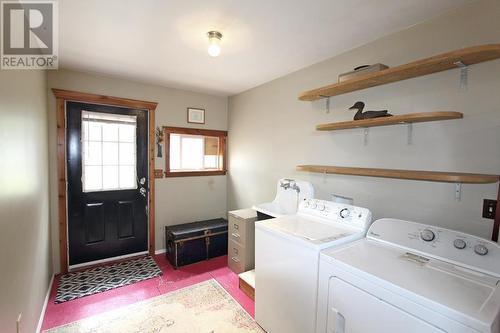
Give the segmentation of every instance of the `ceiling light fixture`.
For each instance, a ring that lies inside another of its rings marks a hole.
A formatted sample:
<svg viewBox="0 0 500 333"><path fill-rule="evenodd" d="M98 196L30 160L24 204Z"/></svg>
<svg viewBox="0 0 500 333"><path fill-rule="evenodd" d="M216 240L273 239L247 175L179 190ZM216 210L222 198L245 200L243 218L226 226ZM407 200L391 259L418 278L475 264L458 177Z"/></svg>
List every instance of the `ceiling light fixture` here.
<svg viewBox="0 0 500 333"><path fill-rule="evenodd" d="M221 49L220 48L220 43L222 38L222 34L220 32L216 31L209 31L207 34L209 40L208 53L209 55L213 57L217 57L220 53Z"/></svg>

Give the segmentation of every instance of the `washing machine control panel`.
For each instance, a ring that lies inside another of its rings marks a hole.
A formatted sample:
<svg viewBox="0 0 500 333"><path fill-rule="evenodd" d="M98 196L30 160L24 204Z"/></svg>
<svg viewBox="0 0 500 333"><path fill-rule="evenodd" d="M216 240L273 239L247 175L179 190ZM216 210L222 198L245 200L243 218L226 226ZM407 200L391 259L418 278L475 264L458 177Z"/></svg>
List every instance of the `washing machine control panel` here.
<svg viewBox="0 0 500 333"><path fill-rule="evenodd" d="M373 222L367 234L368 239L379 241L396 245L406 249L409 252L416 253L425 257L429 257L451 262L463 266L489 274L500 277L500 248L497 243L472 235L444 228L413 222L401 220L384 218Z"/></svg>
<svg viewBox="0 0 500 333"><path fill-rule="evenodd" d="M316 199L304 199L299 205L298 214L303 215L313 216L324 219L326 222L339 223L349 227L364 230L368 228L371 223L371 213L368 209L364 208L336 202Z"/></svg>

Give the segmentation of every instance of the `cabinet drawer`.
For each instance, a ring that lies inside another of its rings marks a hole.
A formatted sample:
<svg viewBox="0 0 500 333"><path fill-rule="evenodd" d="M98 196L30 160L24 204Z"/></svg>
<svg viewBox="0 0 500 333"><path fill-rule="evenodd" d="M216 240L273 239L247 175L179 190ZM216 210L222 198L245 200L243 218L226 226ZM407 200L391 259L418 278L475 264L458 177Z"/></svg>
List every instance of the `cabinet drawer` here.
<svg viewBox="0 0 500 333"><path fill-rule="evenodd" d="M228 247L228 265L232 271L233 271L238 274L244 272L245 270L245 257L244 248L240 245L234 241L230 241Z"/></svg>
<svg viewBox="0 0 500 333"><path fill-rule="evenodd" d="M234 216L229 216L229 233L228 237L230 241L231 240L235 241L244 246L245 246L246 240L246 229L247 225L245 220L233 217Z"/></svg>

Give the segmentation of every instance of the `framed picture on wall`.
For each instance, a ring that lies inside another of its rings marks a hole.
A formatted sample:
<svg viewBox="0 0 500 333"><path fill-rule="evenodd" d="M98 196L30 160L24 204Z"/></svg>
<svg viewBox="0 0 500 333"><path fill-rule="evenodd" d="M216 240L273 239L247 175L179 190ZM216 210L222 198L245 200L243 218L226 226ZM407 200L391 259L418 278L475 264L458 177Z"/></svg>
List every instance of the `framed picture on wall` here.
<svg viewBox="0 0 500 333"><path fill-rule="evenodd" d="M206 124L205 123L205 111L204 109L196 108L187 108L187 119L188 123Z"/></svg>

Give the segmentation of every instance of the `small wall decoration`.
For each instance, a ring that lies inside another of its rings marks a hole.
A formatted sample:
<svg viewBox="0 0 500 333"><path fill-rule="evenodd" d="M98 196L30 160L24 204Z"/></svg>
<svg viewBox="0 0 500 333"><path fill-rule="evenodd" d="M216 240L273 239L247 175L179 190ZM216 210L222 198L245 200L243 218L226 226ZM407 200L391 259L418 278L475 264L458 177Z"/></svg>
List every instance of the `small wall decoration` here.
<svg viewBox="0 0 500 333"><path fill-rule="evenodd" d="M201 124L205 124L205 111L204 109L194 108L187 108L188 116L187 114L187 119L188 123L194 123Z"/></svg>
<svg viewBox="0 0 500 333"><path fill-rule="evenodd" d="M156 179L160 179L163 178L164 173L162 169L155 169L154 171L154 175Z"/></svg>
<svg viewBox="0 0 500 333"><path fill-rule="evenodd" d="M371 111L363 111L365 104L364 102L358 101L353 106L348 109L351 110L358 110L354 116L353 120L359 120L366 119L384 117L388 117L393 115L389 114L387 110Z"/></svg>
<svg viewBox="0 0 500 333"><path fill-rule="evenodd" d="M164 139L164 135L163 130L159 127L157 127L155 131L156 140L157 148L157 156L158 158L162 158L162 147L161 143L162 143Z"/></svg>

